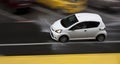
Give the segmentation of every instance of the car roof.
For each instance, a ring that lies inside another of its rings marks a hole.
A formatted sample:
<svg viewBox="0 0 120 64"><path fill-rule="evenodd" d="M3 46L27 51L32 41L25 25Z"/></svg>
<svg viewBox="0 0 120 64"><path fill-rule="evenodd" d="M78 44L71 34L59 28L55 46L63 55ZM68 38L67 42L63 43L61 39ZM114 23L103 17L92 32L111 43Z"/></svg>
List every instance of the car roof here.
<svg viewBox="0 0 120 64"><path fill-rule="evenodd" d="M101 19L100 15L93 13L76 13L75 15L77 18L79 22L88 21L95 21L102 22L102 17Z"/></svg>

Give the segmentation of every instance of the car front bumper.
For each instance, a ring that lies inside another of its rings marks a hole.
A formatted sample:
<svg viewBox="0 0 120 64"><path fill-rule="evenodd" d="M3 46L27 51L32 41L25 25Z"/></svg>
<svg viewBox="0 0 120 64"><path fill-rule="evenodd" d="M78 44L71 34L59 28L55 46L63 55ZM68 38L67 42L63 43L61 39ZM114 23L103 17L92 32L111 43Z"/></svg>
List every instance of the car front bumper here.
<svg viewBox="0 0 120 64"><path fill-rule="evenodd" d="M51 28L50 30L50 35L52 39L58 41L61 35L61 34L54 32Z"/></svg>

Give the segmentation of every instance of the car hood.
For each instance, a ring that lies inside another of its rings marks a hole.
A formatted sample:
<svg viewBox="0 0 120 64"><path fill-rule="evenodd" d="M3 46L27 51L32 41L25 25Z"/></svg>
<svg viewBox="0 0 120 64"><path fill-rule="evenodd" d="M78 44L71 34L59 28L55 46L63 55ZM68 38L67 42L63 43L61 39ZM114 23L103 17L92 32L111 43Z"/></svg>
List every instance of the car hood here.
<svg viewBox="0 0 120 64"><path fill-rule="evenodd" d="M65 29L61 24L61 20L57 20L56 22L51 25L51 27L53 30L64 29Z"/></svg>

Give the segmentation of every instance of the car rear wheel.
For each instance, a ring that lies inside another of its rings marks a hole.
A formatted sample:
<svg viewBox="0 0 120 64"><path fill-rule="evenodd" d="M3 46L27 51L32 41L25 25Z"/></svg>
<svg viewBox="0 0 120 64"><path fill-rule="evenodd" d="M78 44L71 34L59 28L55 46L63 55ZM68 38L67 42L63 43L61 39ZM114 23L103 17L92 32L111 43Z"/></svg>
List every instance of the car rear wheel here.
<svg viewBox="0 0 120 64"><path fill-rule="evenodd" d="M98 35L96 38L97 41L101 42L105 40L105 36L103 35Z"/></svg>
<svg viewBox="0 0 120 64"><path fill-rule="evenodd" d="M69 40L67 36L61 36L59 39L60 42L64 43L68 41Z"/></svg>

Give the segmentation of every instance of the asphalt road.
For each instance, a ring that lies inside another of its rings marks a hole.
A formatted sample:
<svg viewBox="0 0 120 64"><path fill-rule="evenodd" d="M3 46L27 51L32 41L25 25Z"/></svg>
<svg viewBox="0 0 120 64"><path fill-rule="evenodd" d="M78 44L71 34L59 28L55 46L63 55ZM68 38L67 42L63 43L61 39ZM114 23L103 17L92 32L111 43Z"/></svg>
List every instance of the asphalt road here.
<svg viewBox="0 0 120 64"><path fill-rule="evenodd" d="M103 20L107 27L106 29L108 33L108 36L105 42L99 42L87 40L71 41L67 43L62 43L54 41L50 38L49 32L49 28L51 24L55 22L55 21L64 17L66 16L68 16L63 14L55 12L56 11L52 10L38 6L39 5L32 6L31 13L23 15L17 15L10 14L7 16L2 14L1 18L0 16L1 21L6 21L10 18L11 18L11 22L16 20L15 18L23 20L34 20L34 22L30 23L30 26L25 23L22 23L22 26L19 26L15 23L16 24L10 23L4 24L4 23L0 25L1 27L2 31L0 34L3 36L1 36L0 49L0 54L3 55L24 55L41 54L63 54L80 53L114 53L120 52L120 32L120 28L119 30L120 24L119 20L120 16L120 13L114 14L107 13L100 10L93 9L89 8L84 11L85 12L90 12L99 14L102 16ZM29 28L27 27L31 27L31 29L27 30L24 28ZM37 31L31 31L35 28L37 28ZM7 26L5 32L4 31L5 28L2 28L3 27L4 27ZM18 28L13 28L13 27L17 27ZM37 27L32 27L35 26ZM12 17L10 16L12 15ZM2 18L3 17L5 18ZM22 30L21 28L22 27ZM14 30L15 29L17 30ZM20 31L21 30L23 31Z"/></svg>
<svg viewBox="0 0 120 64"><path fill-rule="evenodd" d="M15 46L0 46L0 51L1 55L45 55L60 54L91 54L95 53L93 54L102 53L120 53L120 43L113 43L115 42L111 43L107 44L109 43L94 43L90 42L92 43L73 43L61 44L63 43L55 44L39 45L31 45Z"/></svg>
<svg viewBox="0 0 120 64"><path fill-rule="evenodd" d="M0 15L0 23L6 23L7 21L7 23L11 22L15 22L15 20L2 15Z"/></svg>

